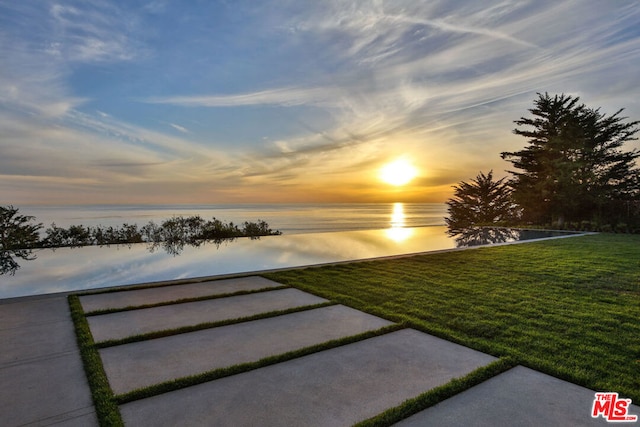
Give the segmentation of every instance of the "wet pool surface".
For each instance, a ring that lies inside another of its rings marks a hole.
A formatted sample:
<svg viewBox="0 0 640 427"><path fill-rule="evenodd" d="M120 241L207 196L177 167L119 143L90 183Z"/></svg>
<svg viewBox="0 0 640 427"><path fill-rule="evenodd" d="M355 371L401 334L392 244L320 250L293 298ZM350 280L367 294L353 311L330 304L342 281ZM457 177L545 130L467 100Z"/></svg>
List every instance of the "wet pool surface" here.
<svg viewBox="0 0 640 427"><path fill-rule="evenodd" d="M258 239L240 238L220 244L204 243L198 247L188 246L152 246L148 244L136 244L127 246L90 247L37 250L33 252L34 260L14 259L20 265L13 275L7 273L0 275L0 298L5 298L151 282L302 266L451 249L461 247L560 236L569 233L505 229L476 229L467 234L450 237L445 226L411 228L393 227L387 229L298 234L262 237Z"/></svg>

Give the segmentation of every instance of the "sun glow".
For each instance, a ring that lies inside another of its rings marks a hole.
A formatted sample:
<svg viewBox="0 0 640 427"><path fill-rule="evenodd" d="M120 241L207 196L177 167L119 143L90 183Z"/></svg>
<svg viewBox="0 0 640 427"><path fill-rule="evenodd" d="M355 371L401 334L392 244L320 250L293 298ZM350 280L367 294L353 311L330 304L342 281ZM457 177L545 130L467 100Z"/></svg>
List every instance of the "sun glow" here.
<svg viewBox="0 0 640 427"><path fill-rule="evenodd" d="M384 165L380 172L380 179L388 184L396 186L400 186L408 184L417 174L417 169L408 161L404 159L399 159Z"/></svg>

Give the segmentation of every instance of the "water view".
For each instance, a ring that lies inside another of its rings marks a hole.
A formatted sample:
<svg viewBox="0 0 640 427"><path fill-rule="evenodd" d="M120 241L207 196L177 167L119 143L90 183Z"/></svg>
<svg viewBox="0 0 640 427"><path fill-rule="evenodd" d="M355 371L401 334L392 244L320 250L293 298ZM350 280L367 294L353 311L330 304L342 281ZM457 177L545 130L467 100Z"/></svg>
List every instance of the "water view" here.
<svg viewBox="0 0 640 427"><path fill-rule="evenodd" d="M196 277L256 271L399 255L449 249L466 246L554 236L554 234L537 232L533 233L507 229L471 229L467 235L449 236L446 227L441 225L407 226L413 224L441 221L446 211L442 206L397 203L383 205L344 205L324 207L300 206L294 210L278 209L274 206L259 206L252 209L233 207L222 213L231 219L241 220L248 217L271 218L270 225L285 232L279 236L265 236L258 239L239 238L218 243L206 242L196 247L192 245L169 246L146 244L121 245L117 246L47 249L33 251L34 260L16 260L20 265L13 275L8 274L0 275L0 298L4 298ZM47 208L57 212L60 224L104 224L107 219L114 224L121 224L126 217L130 223L170 216L169 212L180 214L198 213L209 216L222 217L220 208L185 208L180 212L160 208L131 210L128 217L126 208L103 208L80 210L74 218L68 218L71 211L58 208ZM372 224L379 229L363 229ZM46 220L41 213L37 220Z"/></svg>
<svg viewBox="0 0 640 427"><path fill-rule="evenodd" d="M403 227L413 227L437 225L444 225L444 218L447 214L447 206L443 203L362 203L358 204L235 204L213 205L90 205L68 206L20 206L21 214L34 216L47 227L53 223L61 227L80 224L87 226L118 226L124 223L143 225L151 220L157 222L174 216L185 216L198 215L206 219L216 218L228 222L264 220L274 229L280 230L287 235L294 234L388 228L392 224Z"/></svg>

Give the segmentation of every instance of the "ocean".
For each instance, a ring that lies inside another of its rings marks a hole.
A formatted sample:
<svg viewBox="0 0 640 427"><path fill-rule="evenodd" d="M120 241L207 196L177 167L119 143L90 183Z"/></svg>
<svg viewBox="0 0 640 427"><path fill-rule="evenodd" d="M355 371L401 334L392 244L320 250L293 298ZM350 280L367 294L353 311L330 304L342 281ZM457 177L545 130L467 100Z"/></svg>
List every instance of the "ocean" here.
<svg viewBox="0 0 640 427"><path fill-rule="evenodd" d="M367 204L238 204L186 205L80 205L54 206L18 206L21 214L34 216L37 222L44 224L43 231L53 223L60 227L68 227L72 225L97 226L119 226L124 223L142 226L151 221L158 223L174 216L185 216L198 215L207 220L213 217L226 222L238 223L261 220L266 221L273 230L278 230L285 234L296 234L341 231L383 229L391 227L415 227L444 225L444 218L447 214L446 204L426 203L369 203Z"/></svg>

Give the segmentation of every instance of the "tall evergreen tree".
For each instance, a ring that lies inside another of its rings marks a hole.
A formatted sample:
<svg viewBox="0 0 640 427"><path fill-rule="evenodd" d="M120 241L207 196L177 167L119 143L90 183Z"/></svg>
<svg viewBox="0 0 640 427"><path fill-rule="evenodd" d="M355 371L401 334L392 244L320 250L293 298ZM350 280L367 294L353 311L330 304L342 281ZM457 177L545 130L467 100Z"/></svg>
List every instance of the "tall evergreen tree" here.
<svg viewBox="0 0 640 427"><path fill-rule="evenodd" d="M513 132L528 139L528 146L517 152L502 152L502 158L511 162L518 171L509 171L515 176L512 182L514 199L523 210L523 220L540 223L588 220L615 221L621 205L638 199L640 188L640 174L635 161L640 155L638 150L626 151L622 149L625 143L636 139L639 121L625 122L626 118L621 116L622 109L609 116L578 102L580 98L564 95L550 95L546 93L538 95L531 110L532 118L523 117L515 122L519 127Z"/></svg>

